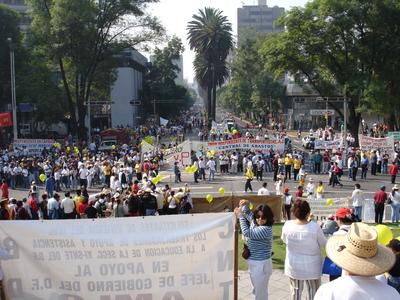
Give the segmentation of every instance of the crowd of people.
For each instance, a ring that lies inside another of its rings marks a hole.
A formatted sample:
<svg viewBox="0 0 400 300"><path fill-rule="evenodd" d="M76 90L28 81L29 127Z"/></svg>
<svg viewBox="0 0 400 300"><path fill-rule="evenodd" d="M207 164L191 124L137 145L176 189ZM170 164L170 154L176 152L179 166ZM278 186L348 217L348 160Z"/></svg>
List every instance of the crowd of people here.
<svg viewBox="0 0 400 300"><path fill-rule="evenodd" d="M317 222L312 220L310 205L306 200L296 199L290 212L295 219L286 221L282 229L281 239L286 244L286 253L284 269L284 274L289 278L290 286L290 300L300 300L305 286L307 293L307 299L325 300L330 299L400 299L400 241L393 239L386 245L379 245L377 230L359 221L352 211L347 208L339 208L331 223L329 235ZM241 200L235 211L246 243L242 255L247 261L255 300L268 299L268 286L272 271L272 246L273 240L272 225L274 221L274 216L268 205L262 205L251 211L247 200ZM321 278L323 273L329 275L330 282L321 286ZM326 250L327 256L324 261L322 254L322 249Z"/></svg>

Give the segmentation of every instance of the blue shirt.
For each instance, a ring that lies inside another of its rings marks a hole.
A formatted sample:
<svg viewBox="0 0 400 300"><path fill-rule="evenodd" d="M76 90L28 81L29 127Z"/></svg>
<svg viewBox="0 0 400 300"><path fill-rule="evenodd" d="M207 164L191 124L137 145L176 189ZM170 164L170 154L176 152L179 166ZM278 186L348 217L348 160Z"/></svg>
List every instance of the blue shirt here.
<svg viewBox="0 0 400 300"><path fill-rule="evenodd" d="M248 247L250 251L250 260L265 260L271 258L272 254L272 241L273 239L272 226L259 226L254 222L253 217L253 213L249 210L248 206L244 206L243 213L240 218L240 225L242 232L245 237Z"/></svg>

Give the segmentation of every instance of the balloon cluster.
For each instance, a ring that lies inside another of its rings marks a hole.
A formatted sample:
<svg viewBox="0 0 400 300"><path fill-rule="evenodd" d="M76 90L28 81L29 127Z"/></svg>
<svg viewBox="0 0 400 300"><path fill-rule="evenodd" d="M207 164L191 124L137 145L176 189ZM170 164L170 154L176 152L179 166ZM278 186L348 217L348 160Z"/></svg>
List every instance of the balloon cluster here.
<svg viewBox="0 0 400 300"><path fill-rule="evenodd" d="M159 174L157 176L152 179L153 184L156 185L163 180L163 176Z"/></svg>
<svg viewBox="0 0 400 300"><path fill-rule="evenodd" d="M197 172L198 168L196 165L191 165L193 166L188 166L185 168L185 172L189 174L193 174L193 173Z"/></svg>
<svg viewBox="0 0 400 300"><path fill-rule="evenodd" d="M378 243L384 246L386 246L393 238L393 234L391 230L388 226L380 224L375 226L375 230L377 231L378 237Z"/></svg>
<svg viewBox="0 0 400 300"><path fill-rule="evenodd" d="M328 198L326 201L326 205L331 206L333 206L334 202L332 198Z"/></svg>

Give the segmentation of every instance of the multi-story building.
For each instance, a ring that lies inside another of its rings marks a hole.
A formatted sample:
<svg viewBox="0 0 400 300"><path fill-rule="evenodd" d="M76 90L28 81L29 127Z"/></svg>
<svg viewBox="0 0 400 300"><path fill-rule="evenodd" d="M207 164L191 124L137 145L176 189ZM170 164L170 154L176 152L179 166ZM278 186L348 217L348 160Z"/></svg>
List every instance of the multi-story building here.
<svg viewBox="0 0 400 300"><path fill-rule="evenodd" d="M268 7L266 0L258 0L258 5L245 5L237 10L238 22L238 42L240 46L241 39L245 36L248 37L249 31L255 33L263 33L282 32L285 28L282 26L275 25L275 21L284 14L284 8L276 6L272 7Z"/></svg>
<svg viewBox="0 0 400 300"><path fill-rule="evenodd" d="M28 11L28 7L25 2L25 0L0 0L0 4L4 4L8 6L19 13L21 17L20 22L20 29L23 31L27 31L29 28L31 23L31 19L29 16Z"/></svg>
<svg viewBox="0 0 400 300"><path fill-rule="evenodd" d="M135 126L140 123L140 114L139 109L142 104L139 98L139 93L142 88L143 82L143 75L148 64L147 58L134 49L125 49L119 57L120 65L116 70L117 74L117 78L112 87L111 92L111 127L124 126L130 125L130 127Z"/></svg>

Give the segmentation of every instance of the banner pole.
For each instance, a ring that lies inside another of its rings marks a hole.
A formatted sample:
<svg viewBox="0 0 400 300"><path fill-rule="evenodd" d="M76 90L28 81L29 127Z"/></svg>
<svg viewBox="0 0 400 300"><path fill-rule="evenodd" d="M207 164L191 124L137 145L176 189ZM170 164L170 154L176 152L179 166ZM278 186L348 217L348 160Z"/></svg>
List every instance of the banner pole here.
<svg viewBox="0 0 400 300"><path fill-rule="evenodd" d="M239 224L237 218L235 218L234 240L234 298L232 299L237 300L238 300L238 252L239 254L238 249Z"/></svg>

